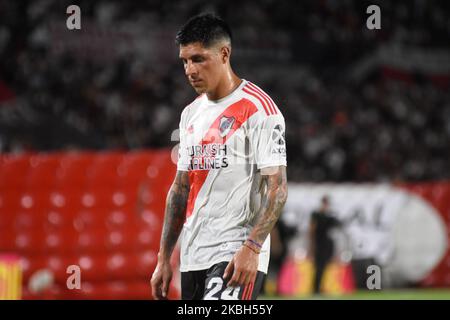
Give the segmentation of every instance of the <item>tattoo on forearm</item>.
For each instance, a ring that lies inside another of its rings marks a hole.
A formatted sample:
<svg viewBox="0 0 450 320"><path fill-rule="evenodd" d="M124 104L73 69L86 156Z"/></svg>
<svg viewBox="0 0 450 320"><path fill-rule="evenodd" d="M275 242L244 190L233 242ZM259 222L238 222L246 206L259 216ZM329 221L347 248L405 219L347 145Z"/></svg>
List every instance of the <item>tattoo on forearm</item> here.
<svg viewBox="0 0 450 320"><path fill-rule="evenodd" d="M189 192L189 181L188 174L184 172L179 172L176 177L168 194L166 201L166 205L164 222L161 239L160 248L160 253L164 254L166 258L169 258L174 248L182 229L185 219L187 203Z"/></svg>
<svg viewBox="0 0 450 320"><path fill-rule="evenodd" d="M256 225L251 231L250 238L262 244L273 228L281 214L287 198L287 185L286 172L284 167L280 167L277 173L273 175L263 176L264 182L267 186L262 198L262 204L259 215L259 218Z"/></svg>

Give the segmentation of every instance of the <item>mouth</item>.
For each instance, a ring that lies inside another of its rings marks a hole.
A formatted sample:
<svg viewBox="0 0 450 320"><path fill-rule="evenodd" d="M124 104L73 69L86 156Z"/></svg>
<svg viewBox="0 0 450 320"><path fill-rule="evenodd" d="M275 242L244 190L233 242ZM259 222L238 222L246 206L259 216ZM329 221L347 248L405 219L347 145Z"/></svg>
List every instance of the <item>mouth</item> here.
<svg viewBox="0 0 450 320"><path fill-rule="evenodd" d="M190 81L192 85L193 86L199 86L202 81L203 80L198 79L196 80L192 80Z"/></svg>

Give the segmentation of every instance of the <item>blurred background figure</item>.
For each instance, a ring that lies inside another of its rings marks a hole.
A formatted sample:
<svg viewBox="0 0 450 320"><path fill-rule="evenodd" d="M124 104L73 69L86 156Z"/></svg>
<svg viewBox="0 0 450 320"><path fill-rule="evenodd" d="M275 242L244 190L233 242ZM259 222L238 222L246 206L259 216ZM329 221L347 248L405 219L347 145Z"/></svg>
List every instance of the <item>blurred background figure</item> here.
<svg viewBox="0 0 450 320"><path fill-rule="evenodd" d="M292 239L297 233L296 227L291 226L285 223L283 219L279 219L271 233L271 256L269 268L267 276L265 282L265 293L272 295L280 295L279 280L280 271L284 264L289 253L289 244Z"/></svg>
<svg viewBox="0 0 450 320"><path fill-rule="evenodd" d="M340 226L340 222L334 217L330 211L329 196L322 197L320 207L312 213L309 231L309 238L310 242L309 255L313 258L315 273L313 285L313 292L317 294L321 293L321 285L324 272L334 256L335 251L334 248L334 243L330 233L333 228Z"/></svg>

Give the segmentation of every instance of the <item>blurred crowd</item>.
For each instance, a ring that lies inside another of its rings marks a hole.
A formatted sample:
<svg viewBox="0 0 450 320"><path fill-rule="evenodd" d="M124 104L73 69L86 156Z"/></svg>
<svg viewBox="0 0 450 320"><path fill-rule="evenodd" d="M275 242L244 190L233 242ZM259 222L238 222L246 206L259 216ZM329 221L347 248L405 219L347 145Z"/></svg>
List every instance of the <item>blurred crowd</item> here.
<svg viewBox="0 0 450 320"><path fill-rule="evenodd" d="M174 42L176 31L190 16L205 11L214 11L228 21L234 34L232 63L238 75L256 83L272 96L286 117L289 179L293 181L355 181L432 180L450 177L450 96L449 84L450 70L443 67L438 84L423 72L388 73L380 64L370 68L357 67L374 58L384 45L425 50L449 50L450 28L450 4L444 1L282 1L164 1L78 1L81 11L81 30L67 30L66 25L66 8L73 2L50 0L28 1L0 0L0 152L19 152L31 150L114 149L132 149L170 147L177 144L171 133L177 129L181 110L196 97L185 78ZM381 30L366 29L366 7L375 3L381 7Z"/></svg>

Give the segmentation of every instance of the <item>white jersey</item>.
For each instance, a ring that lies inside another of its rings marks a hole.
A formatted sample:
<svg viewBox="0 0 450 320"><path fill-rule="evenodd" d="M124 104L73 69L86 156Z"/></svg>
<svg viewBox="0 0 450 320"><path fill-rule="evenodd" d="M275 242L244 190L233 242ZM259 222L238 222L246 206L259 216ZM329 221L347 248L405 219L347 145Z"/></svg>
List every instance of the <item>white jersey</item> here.
<svg viewBox="0 0 450 320"><path fill-rule="evenodd" d="M189 172L190 188L185 222L181 236L181 256L180 272L207 269L217 263L231 260L234 254L248 237L257 220L261 201L261 168L286 165L285 121L280 111L270 97L259 88L244 79L239 87L226 97L216 101L210 101L204 93L184 109L180 123L180 144L177 170ZM270 235L264 243L259 258L258 270L267 273L270 254Z"/></svg>

